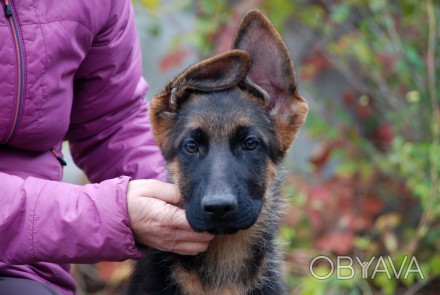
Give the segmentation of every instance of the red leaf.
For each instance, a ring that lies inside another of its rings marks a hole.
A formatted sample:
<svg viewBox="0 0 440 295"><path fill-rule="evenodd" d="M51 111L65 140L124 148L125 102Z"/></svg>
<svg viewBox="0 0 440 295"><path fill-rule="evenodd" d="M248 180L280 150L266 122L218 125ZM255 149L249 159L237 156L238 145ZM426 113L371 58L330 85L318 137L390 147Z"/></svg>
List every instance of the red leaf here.
<svg viewBox="0 0 440 295"><path fill-rule="evenodd" d="M385 76L388 77L394 73L394 71L396 63L396 59L395 57L382 52L378 54L378 58L383 67Z"/></svg>
<svg viewBox="0 0 440 295"><path fill-rule="evenodd" d="M219 54L229 50L232 48L232 42L234 38L236 32L242 18L242 17L238 11L233 11L230 18L230 21L218 30L212 37L212 41L216 43L214 54Z"/></svg>
<svg viewBox="0 0 440 295"><path fill-rule="evenodd" d="M330 68L330 64L331 65L329 61L321 51L317 50L316 50L304 60L302 64L301 71L301 76L303 80L312 80L316 79L319 73Z"/></svg>
<svg viewBox="0 0 440 295"><path fill-rule="evenodd" d="M394 136L393 133L392 129L390 125L390 124L385 123L381 123L377 131L377 135L378 139L379 140L383 143L387 144L391 142Z"/></svg>
<svg viewBox="0 0 440 295"><path fill-rule="evenodd" d="M326 142L322 141L315 145L314 149L313 149L309 159L312 164L316 167L318 173L323 167L324 167L328 160L330 156L332 149L332 145Z"/></svg>
<svg viewBox="0 0 440 295"><path fill-rule="evenodd" d="M319 186L315 186L310 188L308 195L307 213L309 221L314 229L319 231L326 227L327 222L324 220L328 218L327 213L329 213L329 205L332 200L332 194L330 189L325 185L321 185Z"/></svg>
<svg viewBox="0 0 440 295"><path fill-rule="evenodd" d="M341 218L341 223L343 223L346 228L353 232L360 232L367 229L371 228L373 225L372 219L368 219L364 216L360 215L355 212L349 212L349 213Z"/></svg>
<svg viewBox="0 0 440 295"><path fill-rule="evenodd" d="M318 240L316 245L319 250L326 251L330 251L340 255L348 254L353 248L355 239L354 235L350 232L344 232L334 231L326 234Z"/></svg>
<svg viewBox="0 0 440 295"><path fill-rule="evenodd" d="M356 109L356 113L359 118L363 120L366 120L370 118L373 111L373 107L372 103L369 103L366 105L357 104Z"/></svg>
<svg viewBox="0 0 440 295"><path fill-rule="evenodd" d="M377 198L375 197L370 196L363 198L361 201L361 207L363 212L368 215L373 216L379 213L383 208L383 202Z"/></svg>
<svg viewBox="0 0 440 295"><path fill-rule="evenodd" d="M189 54L189 50L184 48L179 47L179 48L166 54L160 59L158 68L161 72L165 72L168 71L173 68L182 66L183 62L187 58Z"/></svg>
<svg viewBox="0 0 440 295"><path fill-rule="evenodd" d="M349 89L342 94L342 100L345 105L348 106L352 105L355 101L358 96L358 95L355 90Z"/></svg>

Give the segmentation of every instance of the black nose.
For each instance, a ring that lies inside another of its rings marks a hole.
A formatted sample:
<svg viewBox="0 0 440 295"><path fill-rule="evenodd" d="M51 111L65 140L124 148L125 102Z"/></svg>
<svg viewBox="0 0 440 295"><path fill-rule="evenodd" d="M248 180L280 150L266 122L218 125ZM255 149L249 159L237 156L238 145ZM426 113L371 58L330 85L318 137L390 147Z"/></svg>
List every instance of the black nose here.
<svg viewBox="0 0 440 295"><path fill-rule="evenodd" d="M235 211L237 207L237 201L234 195L224 195L222 196L205 196L202 200L202 208L205 213L210 216L217 219L223 218L229 214Z"/></svg>

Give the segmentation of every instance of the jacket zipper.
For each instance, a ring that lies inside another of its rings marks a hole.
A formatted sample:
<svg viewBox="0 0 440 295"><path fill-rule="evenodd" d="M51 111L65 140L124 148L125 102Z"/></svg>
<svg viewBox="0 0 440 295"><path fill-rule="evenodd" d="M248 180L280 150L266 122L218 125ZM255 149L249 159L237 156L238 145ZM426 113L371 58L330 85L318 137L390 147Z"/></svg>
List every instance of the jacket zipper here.
<svg viewBox="0 0 440 295"><path fill-rule="evenodd" d="M17 66L17 88L16 101L13 120L10 128L8 133L6 137L1 143L7 143L13 138L17 131L22 114L23 109L24 97L24 93L25 73L24 64L23 47L22 40L20 35L19 28L16 16L14 14L12 7L12 0L5 0L5 14L10 24L13 35L14 43L16 52Z"/></svg>

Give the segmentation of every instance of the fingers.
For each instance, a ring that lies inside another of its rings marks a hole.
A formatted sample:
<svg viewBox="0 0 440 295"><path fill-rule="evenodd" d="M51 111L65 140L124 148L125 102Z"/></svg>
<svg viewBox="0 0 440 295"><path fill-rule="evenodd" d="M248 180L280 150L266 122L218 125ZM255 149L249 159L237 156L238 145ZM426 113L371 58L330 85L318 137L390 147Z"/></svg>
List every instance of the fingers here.
<svg viewBox="0 0 440 295"><path fill-rule="evenodd" d="M195 232L176 229L173 233L174 234L174 238L172 242L168 244L169 248L165 251L173 252L182 255L195 255L206 251L209 245L209 242L215 237L207 232L199 233Z"/></svg>
<svg viewBox="0 0 440 295"><path fill-rule="evenodd" d="M174 232L174 239L178 241L182 241L201 242L207 242L211 241L214 237L214 236L206 232L198 233L198 232L176 229Z"/></svg>
<svg viewBox="0 0 440 295"><path fill-rule="evenodd" d="M209 245L209 242L215 237L207 233L198 233L180 230L174 230L174 239L167 243L164 250L182 255L195 255L206 251Z"/></svg>
<svg viewBox="0 0 440 295"><path fill-rule="evenodd" d="M172 228L184 229L183 230L191 231L192 229L190 225L187 220L184 210L171 205L169 206L168 207L169 211L164 213L163 218L166 219L162 221Z"/></svg>
<svg viewBox="0 0 440 295"><path fill-rule="evenodd" d="M159 199L168 203L177 204L181 200L181 196L176 185L159 181L152 179L147 180L142 180L143 195L149 197Z"/></svg>
<svg viewBox="0 0 440 295"><path fill-rule="evenodd" d="M194 255L206 251L209 245L209 243L214 237L214 236L206 232L199 233L194 231L189 224L186 218L184 210L169 205L169 206L173 212L169 221L170 223L165 225L167 226L169 232L163 238L165 241L171 239L167 242L165 242L165 251L173 252L182 255Z"/></svg>
<svg viewBox="0 0 440 295"><path fill-rule="evenodd" d="M130 218L130 223L137 241L144 245L153 247L163 251L173 252L182 255L195 255L206 250L214 236L208 233L199 233L194 231L189 224L185 214L185 211L173 205L179 202L181 198L176 185L166 183L155 180L134 180L129 183L127 193L128 211Z"/></svg>
<svg viewBox="0 0 440 295"><path fill-rule="evenodd" d="M189 255L193 256L206 251L210 243L206 242L181 242L177 244L176 244L174 248L166 250L167 251L176 253L182 255Z"/></svg>
<svg viewBox="0 0 440 295"><path fill-rule="evenodd" d="M171 252L182 255L195 255L204 252L208 249L209 244L210 240L203 240L207 238L200 233L201 237L198 237L194 240L178 240L168 237L173 235L172 233L167 237L163 237L163 233L156 236L143 237L145 238L140 240L140 242L145 245L155 248L159 250L167 252ZM181 237L187 237L187 233L183 233ZM201 240L203 241L196 241Z"/></svg>
<svg viewBox="0 0 440 295"><path fill-rule="evenodd" d="M143 236L139 242L152 247L163 251L176 253L182 255L195 255L202 252L206 251L208 247L210 242L214 237L208 233L199 233L176 229L162 228L156 232L152 232L147 236Z"/></svg>

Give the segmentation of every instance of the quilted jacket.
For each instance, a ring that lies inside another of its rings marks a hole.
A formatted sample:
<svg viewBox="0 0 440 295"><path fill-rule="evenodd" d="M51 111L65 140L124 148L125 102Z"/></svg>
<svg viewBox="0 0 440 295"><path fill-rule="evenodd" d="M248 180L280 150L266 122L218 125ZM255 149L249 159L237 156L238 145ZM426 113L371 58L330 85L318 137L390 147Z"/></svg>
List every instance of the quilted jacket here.
<svg viewBox="0 0 440 295"><path fill-rule="evenodd" d="M75 284L69 273L69 263L91 263L103 260L115 261L140 257L144 254L135 244L127 213L126 194L129 178L149 178L164 179L163 159L153 140L147 115L148 105L144 98L148 85L142 77L140 47L134 23L133 9L129 0L82 0L70 1L48 0L0 0L2 11L0 15L0 276L27 278L48 283L62 294L75 294ZM64 140L69 140L73 160L86 174L92 184L81 186L61 182L63 167L61 147Z"/></svg>

